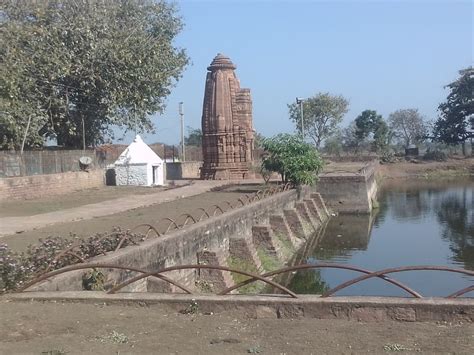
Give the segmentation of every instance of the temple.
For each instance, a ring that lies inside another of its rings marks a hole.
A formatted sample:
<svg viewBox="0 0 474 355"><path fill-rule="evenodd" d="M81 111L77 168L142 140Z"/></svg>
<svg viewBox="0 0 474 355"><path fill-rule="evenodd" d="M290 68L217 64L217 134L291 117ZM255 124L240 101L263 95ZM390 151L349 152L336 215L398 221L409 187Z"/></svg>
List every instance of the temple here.
<svg viewBox="0 0 474 355"><path fill-rule="evenodd" d="M203 108L202 122L203 144L203 165L201 172L201 179L244 179L249 177L250 173L249 169L252 161L253 137L252 112L252 103L249 89L241 89L239 81L234 71L236 67L228 57L218 53L208 68L206 80Z"/></svg>

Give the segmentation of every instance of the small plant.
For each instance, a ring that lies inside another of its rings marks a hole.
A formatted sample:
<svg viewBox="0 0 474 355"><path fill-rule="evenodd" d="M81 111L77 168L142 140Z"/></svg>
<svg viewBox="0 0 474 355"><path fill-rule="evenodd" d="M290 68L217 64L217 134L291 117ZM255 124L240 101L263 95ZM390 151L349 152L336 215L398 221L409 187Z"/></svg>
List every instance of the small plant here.
<svg viewBox="0 0 474 355"><path fill-rule="evenodd" d="M403 345L399 344L387 344L383 346L384 351L389 352L394 352L407 351L412 350L412 349L404 347Z"/></svg>
<svg viewBox="0 0 474 355"><path fill-rule="evenodd" d="M98 340L102 343L125 344L129 342L129 337L122 333L120 333L114 330L109 335L97 337L97 341Z"/></svg>
<svg viewBox="0 0 474 355"><path fill-rule="evenodd" d="M252 347L248 349L247 350L248 353L253 354L261 353L262 352L262 348L261 350L260 346L254 346L256 347Z"/></svg>
<svg viewBox="0 0 474 355"><path fill-rule="evenodd" d="M203 280L198 280L195 282L195 286L200 289L203 293L212 293L213 291L213 285L207 281Z"/></svg>
<svg viewBox="0 0 474 355"><path fill-rule="evenodd" d="M199 310L199 306L195 299L192 299L190 303L182 312L184 314L197 314Z"/></svg>
<svg viewBox="0 0 474 355"><path fill-rule="evenodd" d="M83 275L82 280L82 285L84 290L93 291L103 291L104 289L105 279L105 275L100 271L94 268L93 270L88 272Z"/></svg>
<svg viewBox="0 0 474 355"><path fill-rule="evenodd" d="M42 350L41 355L63 355L67 354L67 352L61 349L55 349L51 350L43 351Z"/></svg>

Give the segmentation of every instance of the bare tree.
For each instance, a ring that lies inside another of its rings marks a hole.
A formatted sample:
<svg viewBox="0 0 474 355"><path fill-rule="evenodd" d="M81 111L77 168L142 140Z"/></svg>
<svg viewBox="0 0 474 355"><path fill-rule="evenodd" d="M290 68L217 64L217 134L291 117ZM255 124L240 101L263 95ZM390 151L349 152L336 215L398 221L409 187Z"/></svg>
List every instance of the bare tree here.
<svg viewBox="0 0 474 355"><path fill-rule="evenodd" d="M402 140L406 146L419 143L426 139L427 131L427 125L424 121L423 116L418 111L418 109L400 109L390 114L388 120L390 129L391 129L395 137Z"/></svg>

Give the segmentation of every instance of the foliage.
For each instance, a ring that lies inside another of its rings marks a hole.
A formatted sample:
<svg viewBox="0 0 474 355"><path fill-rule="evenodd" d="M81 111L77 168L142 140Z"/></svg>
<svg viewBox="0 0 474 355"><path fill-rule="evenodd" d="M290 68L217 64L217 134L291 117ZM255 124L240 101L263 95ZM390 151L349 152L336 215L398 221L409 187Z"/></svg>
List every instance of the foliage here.
<svg viewBox="0 0 474 355"><path fill-rule="evenodd" d="M433 135L436 141L448 144L456 144L467 140L474 137L474 130L469 130L471 124L474 116L474 99L473 95L474 89L474 67L469 68L459 71L460 77L455 81L446 86L450 91L448 96L446 102L440 104L438 108L440 115L435 123L433 131Z"/></svg>
<svg viewBox="0 0 474 355"><path fill-rule="evenodd" d="M427 133L427 126L418 110L419 109L401 109L390 114L388 120L389 126L395 137L404 141L405 148L412 144L418 144L425 140Z"/></svg>
<svg viewBox="0 0 474 355"><path fill-rule="evenodd" d="M362 149L369 145L366 139L360 139L357 135L357 128L356 123L354 120L350 125L341 130L341 142L342 146L345 151L351 151L354 153L358 153Z"/></svg>
<svg viewBox="0 0 474 355"><path fill-rule="evenodd" d="M188 131L188 135L185 137L184 141L186 146L192 146L201 147L202 145L202 130L200 129L195 129L191 127L187 127Z"/></svg>
<svg viewBox="0 0 474 355"><path fill-rule="evenodd" d="M262 167L268 171L273 171L281 174L283 182L291 182L296 185L306 184L311 185L315 183L318 174L321 170L323 166L323 161L316 150L309 144L303 141L301 137L289 134L281 134L264 140L263 147L267 155L263 158Z"/></svg>
<svg viewBox="0 0 474 355"><path fill-rule="evenodd" d="M79 262L78 257L85 260L93 257L116 249L123 237L128 237L123 241L122 248L127 246L136 244L144 239L143 235L121 230L117 227L112 233L104 234L98 233L84 240L80 240L61 237L57 237L40 240L39 244L34 246L29 246L25 252L17 253L9 249L6 244L0 245L0 293L6 292L18 288L25 282L31 279L35 276L46 271L49 265L51 270L58 269L70 265L75 264ZM69 254L64 255L56 260L56 258L60 252L71 247L77 245L72 251L76 256ZM89 275L95 280L99 280L100 276L98 272Z"/></svg>
<svg viewBox="0 0 474 355"><path fill-rule="evenodd" d="M323 140L335 133L344 116L348 111L349 101L340 95L332 95L328 93L318 93L318 94L303 101L303 113L305 134L313 139L315 146L319 148ZM301 131L301 113L299 103L288 104L290 118L296 125L298 131Z"/></svg>
<svg viewBox="0 0 474 355"><path fill-rule="evenodd" d="M331 155L335 156L339 156L342 152L343 148L342 141L343 143L342 135L342 131L338 130L332 136L328 137L325 141L324 149L325 153Z"/></svg>
<svg viewBox="0 0 474 355"><path fill-rule="evenodd" d="M182 312L184 314L197 314L199 310L199 306L196 300L194 299L192 299L190 303Z"/></svg>
<svg viewBox="0 0 474 355"><path fill-rule="evenodd" d="M104 285L106 280L105 275L101 271L94 268L94 269L85 273L82 278L82 285L84 290L93 291L103 291L104 289Z"/></svg>
<svg viewBox="0 0 474 355"><path fill-rule="evenodd" d="M263 142L265 138L263 135L258 132L255 132L254 135L254 149L259 149L263 147Z"/></svg>
<svg viewBox="0 0 474 355"><path fill-rule="evenodd" d="M355 129L354 133L357 139L363 141L372 136L372 142L371 142L373 149L377 152L382 152L387 149L390 143L391 138L391 134L389 129L386 123L381 115L377 114L377 112L372 110L364 110L355 120Z"/></svg>
<svg viewBox="0 0 474 355"><path fill-rule="evenodd" d="M26 147L41 145L45 137L56 137L59 145L77 148L82 147L84 124L86 145L93 145L104 142L108 137L113 137L112 127L152 131L153 127L150 115L164 110L166 97L180 76L188 60L184 50L174 47L173 40L182 28L182 21L177 15L175 7L164 1L143 0L135 1L95 1L77 0L13 1L3 1L0 22L0 89L0 146L4 148L18 148L25 133L28 120L32 119L27 134Z"/></svg>
<svg viewBox="0 0 474 355"><path fill-rule="evenodd" d="M424 161L425 160L436 161L446 161L448 157L447 154L440 150L437 149L431 150L429 148L423 156Z"/></svg>
<svg viewBox="0 0 474 355"><path fill-rule="evenodd" d="M97 341L98 340L102 343L123 344L125 344L129 342L129 340L128 336L122 333L116 332L118 331L113 330L109 335L97 337Z"/></svg>

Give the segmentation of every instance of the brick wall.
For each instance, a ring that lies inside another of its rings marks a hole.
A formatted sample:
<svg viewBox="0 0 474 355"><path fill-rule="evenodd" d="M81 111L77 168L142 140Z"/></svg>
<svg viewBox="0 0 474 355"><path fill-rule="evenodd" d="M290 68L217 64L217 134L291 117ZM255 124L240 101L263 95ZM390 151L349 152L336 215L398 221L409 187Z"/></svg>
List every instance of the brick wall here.
<svg viewBox="0 0 474 355"><path fill-rule="evenodd" d="M56 174L38 175L22 177L4 178L0 178L0 201L10 199L32 199L45 196L65 194L77 190L99 187L104 185L104 176L105 172L101 169L87 171L69 172Z"/></svg>

